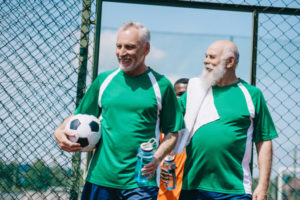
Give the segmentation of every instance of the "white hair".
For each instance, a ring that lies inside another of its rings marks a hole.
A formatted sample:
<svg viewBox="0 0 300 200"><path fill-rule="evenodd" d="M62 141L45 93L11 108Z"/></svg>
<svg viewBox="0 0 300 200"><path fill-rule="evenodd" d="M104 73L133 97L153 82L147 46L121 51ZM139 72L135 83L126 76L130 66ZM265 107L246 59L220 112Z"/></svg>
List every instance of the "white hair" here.
<svg viewBox="0 0 300 200"><path fill-rule="evenodd" d="M226 72L226 64L225 60L221 60L220 64L216 66L212 66L211 64L206 64L200 77L201 83L205 89L206 89L212 86L216 85L216 83L222 79ZM206 69L206 68L214 69L210 72Z"/></svg>
<svg viewBox="0 0 300 200"><path fill-rule="evenodd" d="M130 21L125 23L120 27L118 32L124 31L132 27L135 27L139 32L139 36L143 45L145 45L150 42L150 32L147 27L146 27L142 24L138 22L136 22Z"/></svg>
<svg viewBox="0 0 300 200"><path fill-rule="evenodd" d="M229 57L233 57L235 58L235 62L236 66L238 65L239 61L239 53L237 49L231 46L228 46L224 48L223 53L221 59L224 60L228 59Z"/></svg>

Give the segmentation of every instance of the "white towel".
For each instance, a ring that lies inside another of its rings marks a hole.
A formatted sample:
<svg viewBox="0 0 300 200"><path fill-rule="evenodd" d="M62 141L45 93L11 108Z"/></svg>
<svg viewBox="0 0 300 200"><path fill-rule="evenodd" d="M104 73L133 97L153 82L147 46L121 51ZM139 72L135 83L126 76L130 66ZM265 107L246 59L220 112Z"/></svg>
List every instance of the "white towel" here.
<svg viewBox="0 0 300 200"><path fill-rule="evenodd" d="M183 153L184 149L189 143L192 137L197 129L206 124L219 119L219 116L215 107L214 102L212 91L212 87L210 85L209 87L203 82L201 78L191 78L188 84L187 91L186 110L184 119L186 128L180 131L178 136L178 140L173 151L173 154Z"/></svg>

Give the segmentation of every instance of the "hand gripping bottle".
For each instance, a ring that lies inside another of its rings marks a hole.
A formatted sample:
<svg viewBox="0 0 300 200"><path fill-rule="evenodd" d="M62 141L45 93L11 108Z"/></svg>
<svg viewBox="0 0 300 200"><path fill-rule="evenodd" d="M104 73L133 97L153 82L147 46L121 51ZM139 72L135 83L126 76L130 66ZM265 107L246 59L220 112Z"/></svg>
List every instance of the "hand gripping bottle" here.
<svg viewBox="0 0 300 200"><path fill-rule="evenodd" d="M137 162L135 170L135 180L140 184L144 184L148 182L148 180L146 179L148 176L149 175L144 175L144 176L141 174L146 172L144 171L143 173L141 170L144 166L152 161L154 153L153 147L153 143L156 142L154 137L147 142L146 143L142 143L138 149L137 160Z"/></svg>
<svg viewBox="0 0 300 200"><path fill-rule="evenodd" d="M168 175L168 180L166 184L165 182L165 186L167 190L171 190L175 189L177 181L175 172L176 166L175 162L174 161L174 157L169 155L165 157L162 168L163 168L167 171Z"/></svg>

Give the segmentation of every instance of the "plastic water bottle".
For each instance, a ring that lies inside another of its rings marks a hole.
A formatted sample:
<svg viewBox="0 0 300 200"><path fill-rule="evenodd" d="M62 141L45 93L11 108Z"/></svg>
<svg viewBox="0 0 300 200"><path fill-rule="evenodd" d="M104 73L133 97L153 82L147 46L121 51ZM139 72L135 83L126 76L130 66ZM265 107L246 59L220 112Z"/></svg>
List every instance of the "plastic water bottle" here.
<svg viewBox="0 0 300 200"><path fill-rule="evenodd" d="M154 141L155 143L155 138L153 138L148 141L149 142L143 143L141 144L139 149L138 150L137 158L137 162L135 170L135 180L140 184L144 184L148 182L148 180L146 178L149 176L147 175L143 175L141 174L146 172L144 171L143 173L141 170L144 166L152 161L154 153L153 146Z"/></svg>
<svg viewBox="0 0 300 200"><path fill-rule="evenodd" d="M164 183L167 190L171 190L175 189L177 182L175 171L176 167L176 163L174 161L174 157L169 155L165 157L162 168L163 168L167 171L168 175L168 179L167 183Z"/></svg>

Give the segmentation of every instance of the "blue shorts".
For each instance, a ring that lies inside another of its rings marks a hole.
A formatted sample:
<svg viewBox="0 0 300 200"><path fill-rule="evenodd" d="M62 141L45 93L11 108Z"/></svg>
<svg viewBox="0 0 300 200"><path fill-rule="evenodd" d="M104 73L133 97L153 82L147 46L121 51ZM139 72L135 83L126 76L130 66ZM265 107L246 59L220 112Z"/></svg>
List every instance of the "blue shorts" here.
<svg viewBox="0 0 300 200"><path fill-rule="evenodd" d="M252 195L250 194L228 194L212 192L201 190L182 190L180 194L179 200L252 200Z"/></svg>
<svg viewBox="0 0 300 200"><path fill-rule="evenodd" d="M157 200L158 191L158 187L141 187L133 189L118 189L106 187L99 186L88 182L86 182L83 189L81 197L81 200Z"/></svg>

